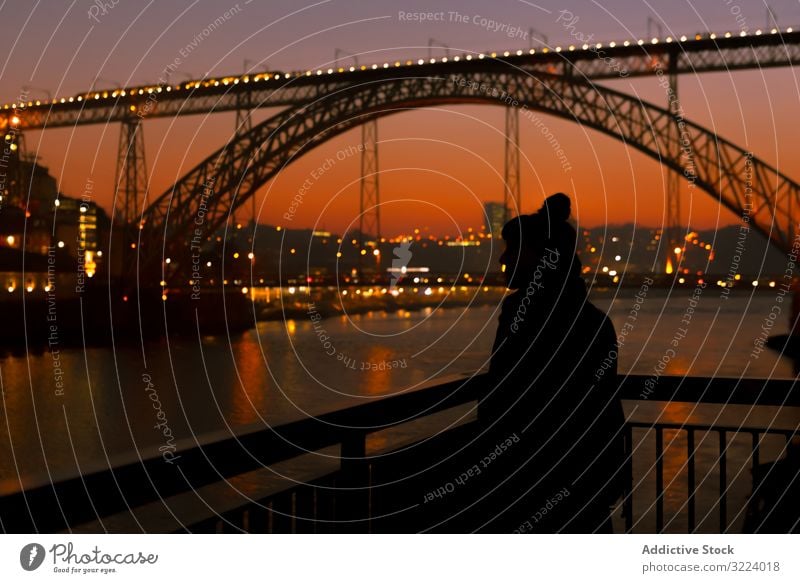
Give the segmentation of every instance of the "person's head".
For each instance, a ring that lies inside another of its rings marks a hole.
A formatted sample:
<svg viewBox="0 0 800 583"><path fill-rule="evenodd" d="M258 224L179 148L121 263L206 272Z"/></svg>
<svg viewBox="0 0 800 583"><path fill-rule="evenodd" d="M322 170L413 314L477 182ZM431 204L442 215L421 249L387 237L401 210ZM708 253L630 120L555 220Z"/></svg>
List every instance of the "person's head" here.
<svg viewBox="0 0 800 583"><path fill-rule="evenodd" d="M507 285L510 289L518 289L524 287L532 280L537 269L547 271L551 270L566 276L579 273L580 261L575 255L577 236L576 231L568 221L570 214L570 198L562 193L556 193L546 199L541 208L534 214L517 216L506 223L501 233L507 247L499 259L504 268Z"/></svg>

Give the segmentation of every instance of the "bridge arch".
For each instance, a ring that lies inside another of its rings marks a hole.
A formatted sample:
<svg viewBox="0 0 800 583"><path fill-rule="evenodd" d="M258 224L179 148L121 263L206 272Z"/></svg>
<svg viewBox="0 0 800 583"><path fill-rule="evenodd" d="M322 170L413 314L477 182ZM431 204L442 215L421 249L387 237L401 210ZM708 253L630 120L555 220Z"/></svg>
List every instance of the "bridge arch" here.
<svg viewBox="0 0 800 583"><path fill-rule="evenodd" d="M344 87L312 101L282 111L243 134L233 136L230 142L201 162L158 198L142 214L143 233L138 264L141 272L159 269L165 256L171 258L170 273L186 272L190 262L189 243L198 228L204 240L224 224L230 212L248 200L262 186L298 156L367 121L410 108L454 104L507 104L498 96L504 92L526 108L574 121L620 140L679 173L739 216L748 216L750 225L787 254L792 246L800 185L757 157L699 125L680 118L658 106L608 88L555 75L516 69L492 60L483 68L465 67L444 77L396 76L377 79L368 83Z"/></svg>

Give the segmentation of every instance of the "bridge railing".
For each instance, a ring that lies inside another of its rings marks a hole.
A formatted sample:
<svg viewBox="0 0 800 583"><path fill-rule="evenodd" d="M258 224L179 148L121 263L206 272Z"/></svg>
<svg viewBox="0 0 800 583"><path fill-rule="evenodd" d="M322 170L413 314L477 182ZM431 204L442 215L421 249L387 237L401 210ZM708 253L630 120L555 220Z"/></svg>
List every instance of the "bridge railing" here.
<svg viewBox="0 0 800 583"><path fill-rule="evenodd" d="M415 525L386 515L396 492L410 486L408 468L427 466L426 455L434 459L467 440L474 427L474 408L482 390L484 376L452 378L415 390L274 427L252 426L233 435L222 432L181 444L170 463L157 450L140 452L135 458L112 460L111 467L41 482L25 481L0 491L0 523L4 532L377 532L389 530L415 530ZM728 478L727 465L730 436L744 434L751 438L750 466L758 467L763 436L776 433L788 441L798 429L775 429L770 426L682 423L673 419L667 422L629 421L626 431L628 485L621 505L626 532L648 530L642 517L655 505L656 532L664 530L665 491L673 485L664 480L665 434L687 434L686 475L687 499L678 510L687 515L688 531L696 531L697 457L698 434L716 433L719 440L717 501L719 509L719 532L731 527L727 510ZM619 392L624 401L696 404L800 407L800 393L792 381L747 379L659 377L655 390L644 390L649 377L620 376ZM650 499L642 498L642 475L633 475L634 466L655 467L656 494ZM634 438L644 432L656 432L654 453ZM430 431L436 418L448 428Z"/></svg>

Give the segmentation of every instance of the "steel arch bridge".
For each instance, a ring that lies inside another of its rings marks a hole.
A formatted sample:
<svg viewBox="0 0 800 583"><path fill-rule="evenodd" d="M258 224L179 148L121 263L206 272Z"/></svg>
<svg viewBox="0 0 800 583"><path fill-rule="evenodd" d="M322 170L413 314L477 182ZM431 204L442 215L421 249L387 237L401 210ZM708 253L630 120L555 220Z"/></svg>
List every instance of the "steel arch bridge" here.
<svg viewBox="0 0 800 583"><path fill-rule="evenodd" d="M736 214L748 216L751 225L787 253L792 245L800 192L800 185L770 165L704 127L682 119L679 115L621 92L564 76L517 68L496 59L449 68L447 76L386 75L322 95L318 99L286 109L243 134L237 135L224 147L208 157L153 202L143 214L139 266L142 273L156 274L160 265L164 279L175 282L175 276L186 273L192 237L202 237L203 241L223 225L231 213L296 157L350 129L371 120L413 108L452 104L481 104L509 105L509 99L516 100L515 107L542 112L579 123L624 142L682 175Z"/></svg>
<svg viewBox="0 0 800 583"><path fill-rule="evenodd" d="M147 208L141 218L140 255L135 265L143 273L170 275L186 271L186 254L193 242L208 237L233 209L239 206L295 156L352 127L404 109L452 103L505 103L480 89L481 85L508 92L521 106L578 122L628 143L671 168L668 201L676 200L676 176L681 173L728 208L750 219L752 225L786 253L792 247L795 223L797 184L774 168L704 128L685 121L663 109L590 82L618 77L667 76L672 93L679 75L792 66L800 59L800 30L775 28L771 30L632 40L579 46L541 47L497 53L464 53L453 56L294 72L273 71L189 81L174 85L165 79L154 85L98 90L40 101L21 95L17 102L0 105L0 128L14 140L28 130L116 122L127 128L128 144L121 140L119 165L145 164L138 147L144 119L232 111L237 111L237 130L229 143L192 170ZM251 131L249 122L238 124L253 108L288 107ZM125 177L122 192L135 203L146 190L137 177ZM671 225L680 212L668 203ZM176 260L165 270L157 265L168 257ZM454 76L466 80L462 86L452 84ZM139 215L125 212L126 221ZM202 215L200 225L191 223Z"/></svg>

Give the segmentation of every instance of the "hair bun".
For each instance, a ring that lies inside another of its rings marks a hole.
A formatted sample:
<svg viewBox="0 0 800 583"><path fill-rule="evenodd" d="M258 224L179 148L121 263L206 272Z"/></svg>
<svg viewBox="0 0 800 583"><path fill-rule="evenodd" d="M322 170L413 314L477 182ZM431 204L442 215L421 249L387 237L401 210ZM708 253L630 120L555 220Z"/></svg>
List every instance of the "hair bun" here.
<svg viewBox="0 0 800 583"><path fill-rule="evenodd" d="M550 222L566 222L570 215L571 209L571 205L569 197L565 194L560 192L548 197L544 202L542 206L537 213L548 217Z"/></svg>

